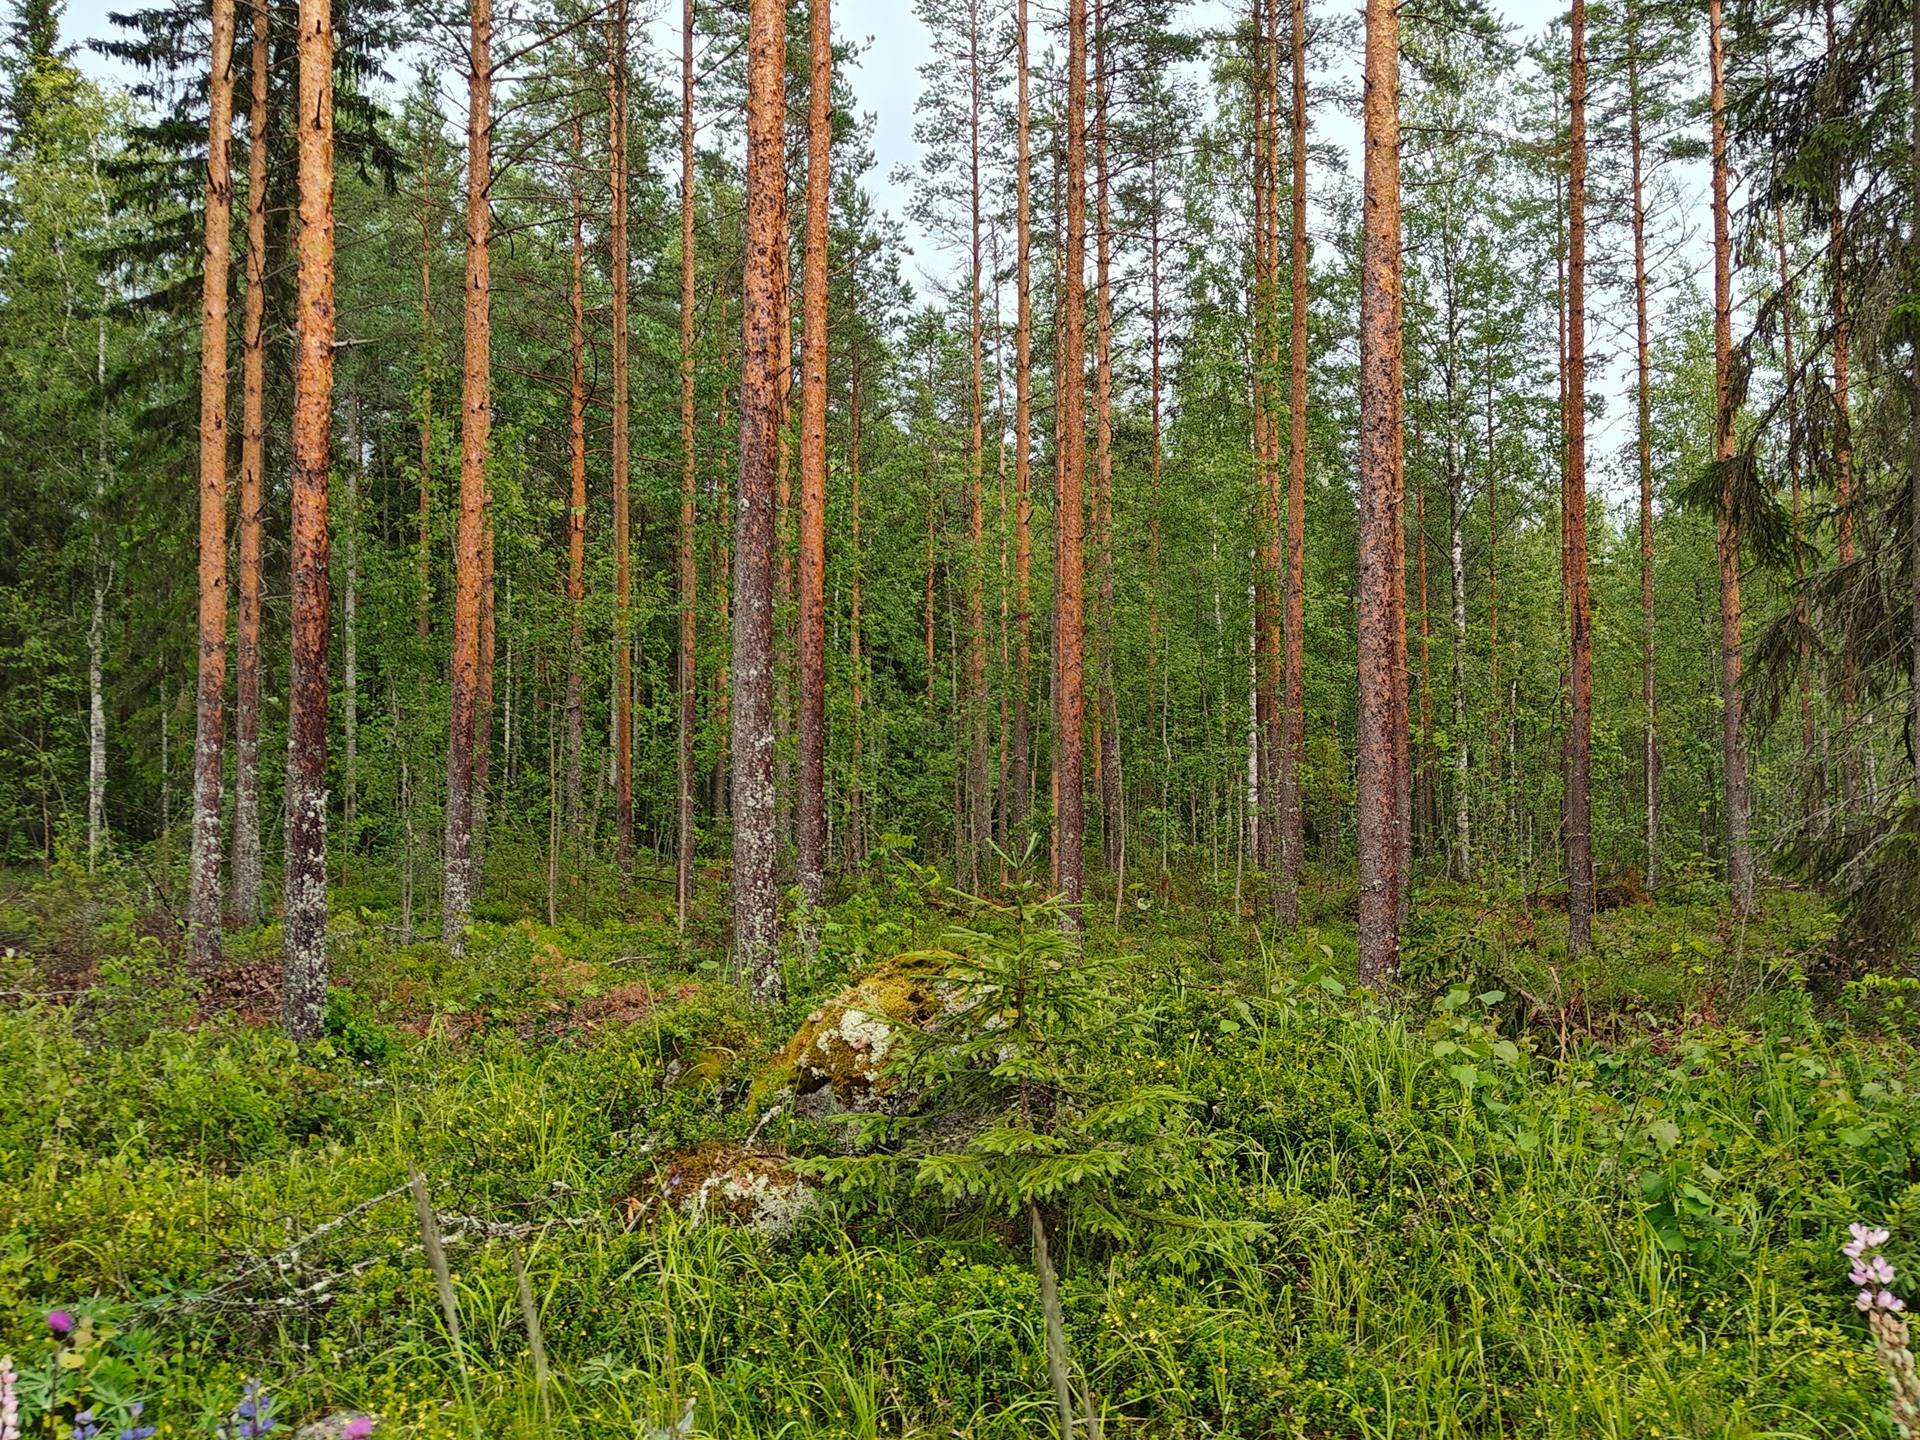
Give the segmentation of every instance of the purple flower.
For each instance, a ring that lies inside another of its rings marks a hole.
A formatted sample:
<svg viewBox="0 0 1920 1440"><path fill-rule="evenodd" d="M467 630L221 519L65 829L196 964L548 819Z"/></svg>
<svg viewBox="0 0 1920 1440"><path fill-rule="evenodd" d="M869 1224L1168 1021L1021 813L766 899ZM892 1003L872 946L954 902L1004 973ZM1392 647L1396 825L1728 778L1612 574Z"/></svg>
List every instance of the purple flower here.
<svg viewBox="0 0 1920 1440"><path fill-rule="evenodd" d="M343 1433L343 1440L368 1440L374 1429L374 1422L371 1417L361 1416L348 1421Z"/></svg>
<svg viewBox="0 0 1920 1440"><path fill-rule="evenodd" d="M96 1440L102 1428L96 1423L93 1410L89 1408L76 1413L74 1417L74 1425L70 1433L70 1440Z"/></svg>
<svg viewBox="0 0 1920 1440"><path fill-rule="evenodd" d="M18 1377L12 1356L0 1356L0 1440L20 1440L19 1418Z"/></svg>
<svg viewBox="0 0 1920 1440"><path fill-rule="evenodd" d="M76 1324L74 1316L65 1310L56 1310L49 1313L46 1318L47 1326L55 1336L63 1338L72 1332Z"/></svg>
<svg viewBox="0 0 1920 1440"><path fill-rule="evenodd" d="M278 1427L272 1413L274 1401L271 1395L257 1379L249 1379L243 1388L242 1398L231 1413L228 1421L220 1429L221 1440L258 1440Z"/></svg>

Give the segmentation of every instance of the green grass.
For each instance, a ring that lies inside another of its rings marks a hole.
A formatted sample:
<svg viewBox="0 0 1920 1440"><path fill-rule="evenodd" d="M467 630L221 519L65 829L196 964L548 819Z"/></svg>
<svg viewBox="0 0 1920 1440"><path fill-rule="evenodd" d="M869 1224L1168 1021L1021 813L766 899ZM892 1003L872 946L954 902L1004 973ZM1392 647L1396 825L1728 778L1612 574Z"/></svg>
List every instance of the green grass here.
<svg viewBox="0 0 1920 1440"><path fill-rule="evenodd" d="M755 1131L746 1101L757 1073L808 1010L875 959L936 938L946 923L921 874L894 868L836 906L783 1011L758 1017L724 979L710 924L683 944L664 915L589 926L497 918L478 925L465 954L391 940L388 899L369 885L339 909L330 1041L303 1056L257 1022L203 1014L111 879L89 905L18 890L0 916L10 944L0 1003L0 1349L40 1363L49 1308L94 1309L118 1331L103 1349L165 1435L208 1435L250 1374L269 1382L288 1421L348 1408L379 1414L383 1436L636 1436L694 1404L698 1434L733 1437L1027 1436L1052 1432L1037 1286L1023 1225L911 1192L826 1198L798 1232L773 1241L721 1223L630 1223L625 1201L675 1147ZM1920 1262L1919 1109L1907 1042L1854 1030L1812 1000L1802 974L1831 923L1813 898L1777 892L1745 935L1725 936L1710 897L1607 911L1593 956L1569 965L1552 916L1509 896L1435 886L1415 909L1405 996L1388 1006L1348 988L1353 943L1336 895L1317 906L1315 927L1275 944L1195 898L1129 913L1125 934L1093 933L1115 972L1096 1031L1111 1081L1173 1084L1189 1094L1204 1156L1167 1212L1129 1216L1124 1244L1062 1219L1057 1243L1069 1346L1109 1436L1888 1436L1878 1373L1837 1253L1848 1220L1889 1224L1895 1261ZM405 1189L409 1165L424 1172L446 1226L471 1410ZM542 1408L514 1279L514 1249L524 1261L554 1374ZM840 1128L776 1117L757 1140L815 1155L845 1143ZM270 962L275 935L235 936L236 961ZM81 985L47 984L53 954Z"/></svg>

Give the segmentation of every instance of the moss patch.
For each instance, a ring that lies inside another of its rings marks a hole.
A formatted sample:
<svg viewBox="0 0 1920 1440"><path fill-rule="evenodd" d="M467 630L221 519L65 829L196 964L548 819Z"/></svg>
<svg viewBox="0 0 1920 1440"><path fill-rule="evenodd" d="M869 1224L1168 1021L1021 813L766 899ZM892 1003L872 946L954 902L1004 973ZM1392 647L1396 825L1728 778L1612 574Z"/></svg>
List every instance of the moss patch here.
<svg viewBox="0 0 1920 1440"><path fill-rule="evenodd" d="M650 1223L668 1206L692 1221L718 1220L771 1236L788 1233L811 1208L814 1200L814 1183L796 1173L784 1153L752 1149L735 1141L715 1138L662 1156L652 1172L636 1180L622 1204L628 1224Z"/></svg>
<svg viewBox="0 0 1920 1440"><path fill-rule="evenodd" d="M827 1090L842 1106L873 1109L898 1082L885 1068L901 1030L923 1028L938 1021L949 1004L949 990L940 978L950 957L943 951L918 951L895 956L811 1013L776 1058L776 1065L799 1097Z"/></svg>

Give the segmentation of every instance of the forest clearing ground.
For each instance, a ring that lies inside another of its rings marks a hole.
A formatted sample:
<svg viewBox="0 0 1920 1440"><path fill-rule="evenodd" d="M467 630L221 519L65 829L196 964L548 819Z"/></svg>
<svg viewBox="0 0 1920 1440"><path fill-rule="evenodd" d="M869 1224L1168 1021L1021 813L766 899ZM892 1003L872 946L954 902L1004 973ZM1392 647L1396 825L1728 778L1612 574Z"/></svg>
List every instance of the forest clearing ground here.
<svg viewBox="0 0 1920 1440"><path fill-rule="evenodd" d="M330 939L336 980L325 1042L301 1055L255 1012L247 984L195 993L153 932L145 878L123 871L10 881L0 924L10 949L0 979L0 1353L39 1356L49 1309L98 1315L100 1393L142 1396L165 1434L204 1434L252 1375L265 1380L287 1420L366 1410L392 1435L645 1435L694 1403L696 1434L720 1436L1034 1435L1051 1422L1034 1273L1022 1223L931 1189L863 1190L791 1170L854 1143L843 1120L782 1107L775 1055L838 991L894 955L948 945L967 908L926 871L894 856L828 907L814 958L788 957L789 1003L757 1014L722 972L721 892L703 890L688 943L665 906L634 919L543 925L504 844L467 950L393 940L393 897L372 884L338 888ZM1433 883L1414 907L1402 999L1389 1006L1349 989L1355 939L1341 891L1309 888L1302 929L1276 946L1204 893L1145 903L1089 938L1106 975L1090 1012L1062 1026L1102 1095L1178 1094L1177 1123L1155 1137L1174 1183L1157 1202L1102 1216L1063 1204L1053 1222L1071 1357L1108 1433L1119 1435L1878 1435L1881 1383L1837 1255L1851 1220L1889 1225L1896 1258L1912 1256L1920 1121L1900 981L1820 989L1808 972L1832 922L1815 896L1772 890L1735 956L1721 940L1711 887L1600 911L1594 953L1573 967L1555 947L1565 925L1522 896ZM406 1190L409 1166L423 1171L445 1236L463 1335L454 1354ZM529 1274L552 1379L541 1393L515 1295L515 1253ZM244 978L279 952L274 926L230 938L227 970ZM693 1220L668 1200L691 1187L711 1199Z"/></svg>

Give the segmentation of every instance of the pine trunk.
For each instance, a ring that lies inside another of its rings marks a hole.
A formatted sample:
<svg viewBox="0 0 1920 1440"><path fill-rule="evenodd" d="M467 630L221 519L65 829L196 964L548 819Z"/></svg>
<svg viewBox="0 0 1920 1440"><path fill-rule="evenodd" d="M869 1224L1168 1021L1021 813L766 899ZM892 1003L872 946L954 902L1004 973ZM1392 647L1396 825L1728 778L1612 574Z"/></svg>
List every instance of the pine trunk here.
<svg viewBox="0 0 1920 1440"><path fill-rule="evenodd" d="M1713 197L1716 417L1713 456L1722 473L1717 535L1720 618L1719 665L1723 707L1722 758L1727 877L1734 914L1742 919L1753 913L1754 875L1749 829L1750 799L1744 725L1739 537L1731 514L1735 440L1730 378L1732 359L1731 320L1731 277L1732 255L1728 201L1729 172L1727 150L1722 0L1709 0L1711 143Z"/></svg>
<svg viewBox="0 0 1920 1440"><path fill-rule="evenodd" d="M486 465L490 432L490 206L491 0L470 0L468 149L461 454L455 561L455 594L450 671L448 766L442 914L442 937L458 947L474 901L473 828L476 711L479 685L486 495Z"/></svg>
<svg viewBox="0 0 1920 1440"><path fill-rule="evenodd" d="M694 896L695 864L694 770L698 687L696 638L697 575L695 557L697 480L695 445L695 376L694 353L695 243L694 232L695 173L694 58L695 20L694 0L683 0L682 47L680 371L680 418L682 462L678 556L679 619L676 820L676 912L678 929L683 935Z"/></svg>
<svg viewBox="0 0 1920 1440"><path fill-rule="evenodd" d="M779 447L780 385L788 339L780 322L779 288L783 235L785 11L781 0L750 0L747 69L747 152L739 471L734 564L732 757L734 966L750 995L761 1004L776 1004L784 993L776 946L774 744L772 701L776 453Z"/></svg>
<svg viewBox="0 0 1920 1440"><path fill-rule="evenodd" d="M1639 533L1640 555L1642 754L1646 887L1651 893L1659 884L1659 760L1655 647L1652 398L1649 331L1641 87L1639 66L1641 37L1637 8L1629 7L1627 46L1631 207L1633 237L1636 340L1636 452L1639 489ZM1797 451L1795 447L1795 504L1798 509Z"/></svg>
<svg viewBox="0 0 1920 1440"><path fill-rule="evenodd" d="M1586 523L1586 372L1585 363L1586 195L1586 0L1571 0L1571 40L1568 291L1568 456L1565 490L1567 525L1567 588L1570 634L1571 689L1566 853L1569 875L1569 954L1579 956L1590 944L1594 899L1590 796L1591 770L1592 646Z"/></svg>
<svg viewBox="0 0 1920 1440"><path fill-rule="evenodd" d="M259 922L262 869L259 780L261 572L265 445L264 384L264 332L270 55L267 5L254 7L250 68L248 219L245 265L246 289L243 314L242 437L238 508L238 581L235 626L235 765L233 829L230 860L229 924L248 929Z"/></svg>
<svg viewBox="0 0 1920 1440"><path fill-rule="evenodd" d="M1086 0L1069 0L1064 273L1059 380L1059 492L1055 509L1060 558L1056 586L1055 742L1057 786L1056 833L1063 928L1076 936L1083 928L1083 622L1084 590L1083 539L1083 491L1085 475L1085 419L1083 397L1085 358L1086 121L1087 57Z"/></svg>
<svg viewBox="0 0 1920 1440"><path fill-rule="evenodd" d="M570 188L572 232L569 322L569 450L568 563L566 590L569 631L565 690L567 830L576 852L584 859L586 838L582 810L584 747L584 660L585 538L588 501L587 466L584 295L584 210L580 178L583 155L582 123L577 116L572 125L573 176Z"/></svg>
<svg viewBox="0 0 1920 1440"><path fill-rule="evenodd" d="M1291 105L1290 110L1291 212L1290 223L1290 353L1288 477L1283 622L1282 737L1279 758L1280 884L1277 919L1290 928L1298 920L1298 892L1303 861L1303 808L1300 778L1304 751L1304 553L1308 330L1307 159L1306 0L1290 0Z"/></svg>
<svg viewBox="0 0 1920 1440"><path fill-rule="evenodd" d="M1016 308L1014 454L1014 692L1010 767L1012 791L1005 801L1010 832L1027 819L1032 794L1031 671L1031 475L1030 464L1032 388L1031 357L1031 165L1028 0L1016 0L1016 197L1017 299Z"/></svg>
<svg viewBox="0 0 1920 1440"><path fill-rule="evenodd" d="M798 606L799 652L799 792L796 818L799 882L806 904L817 907L823 898L826 837L825 782L825 562L828 334L827 264L832 82L830 0L810 0L808 160L805 227L801 423Z"/></svg>
<svg viewBox="0 0 1920 1440"><path fill-rule="evenodd" d="M1401 287L1398 100L1399 22L1394 0L1367 0L1364 117L1363 237L1360 336L1360 508L1358 630L1359 975L1363 983L1390 988L1398 979L1397 735L1395 578L1399 500L1402 482Z"/></svg>
<svg viewBox="0 0 1920 1440"><path fill-rule="evenodd" d="M228 308L231 203L232 59L235 25L233 0L213 0L209 93L209 143L203 249L202 344L200 375L198 515L198 654L193 818L188 923L190 965L203 970L220 962L222 926L220 859L228 575L226 527L227 466Z"/></svg>
<svg viewBox="0 0 1920 1440"><path fill-rule="evenodd" d="M420 240L421 395L420 408L417 526L417 603L416 632L422 643L430 637L432 534L431 470L434 348L431 297L431 258L433 246L431 190L430 145L423 137L420 160L421 189L419 218Z"/></svg>
<svg viewBox="0 0 1920 1440"><path fill-rule="evenodd" d="M333 41L329 0L299 0L299 98L294 391L291 429L290 628L291 664L283 926L283 1023L294 1040L307 1042L322 1034L327 990L326 927L326 762L328 683L329 542L327 520L329 437L335 323L333 269L334 265L332 73Z"/></svg>
<svg viewBox="0 0 1920 1440"><path fill-rule="evenodd" d="M627 50L630 26L627 0L614 0L609 21L609 147L611 280L612 298L611 335L613 540L615 573L615 642L612 704L614 719L612 739L618 863L623 896L631 879L634 861L632 767L633 737L633 673L629 480L630 459L628 163L628 99Z"/></svg>

